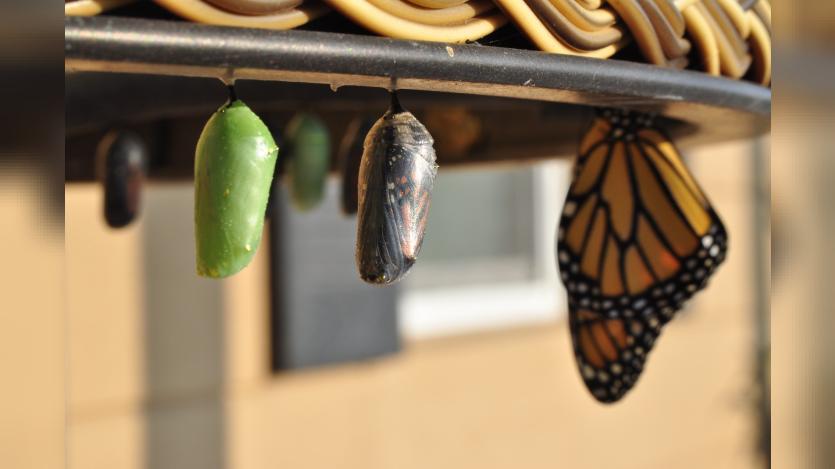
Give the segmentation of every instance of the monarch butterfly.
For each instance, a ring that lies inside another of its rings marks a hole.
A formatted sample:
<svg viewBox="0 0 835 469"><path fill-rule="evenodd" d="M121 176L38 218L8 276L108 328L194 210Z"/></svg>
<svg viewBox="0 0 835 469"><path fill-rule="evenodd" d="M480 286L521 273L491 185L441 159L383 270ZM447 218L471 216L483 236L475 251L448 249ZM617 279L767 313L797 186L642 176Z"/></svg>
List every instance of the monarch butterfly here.
<svg viewBox="0 0 835 469"><path fill-rule="evenodd" d="M279 150L268 128L254 112L235 96L234 89L230 87L230 98L207 122L198 140L195 153L195 219L196 267L198 275L216 278L229 276L238 272L250 262L260 242L267 201Z"/></svg>
<svg viewBox="0 0 835 469"><path fill-rule="evenodd" d="M356 260L360 276L366 282L380 285L393 283L403 277L413 265L421 248L429 211L431 194L437 169L433 139L427 130L412 114L401 107L396 95L393 91L390 108L372 127L366 137L360 166L358 192L358 222Z"/></svg>
<svg viewBox="0 0 835 469"><path fill-rule="evenodd" d="M602 402L615 402L633 387L662 328L694 293L704 288L708 279L726 255L727 235L724 226L701 189L687 169L674 145L648 114L607 109L599 112L580 142L578 158L557 234L557 257L561 278L568 292L569 322L576 362L585 384L596 399Z"/></svg>
<svg viewBox="0 0 835 469"><path fill-rule="evenodd" d="M300 113L293 117L287 126L285 133L287 139L289 154L287 161L287 174L289 182L291 199L296 208L301 211L307 211L317 206L323 198L330 161L330 137L326 125L317 116L306 113Z"/></svg>

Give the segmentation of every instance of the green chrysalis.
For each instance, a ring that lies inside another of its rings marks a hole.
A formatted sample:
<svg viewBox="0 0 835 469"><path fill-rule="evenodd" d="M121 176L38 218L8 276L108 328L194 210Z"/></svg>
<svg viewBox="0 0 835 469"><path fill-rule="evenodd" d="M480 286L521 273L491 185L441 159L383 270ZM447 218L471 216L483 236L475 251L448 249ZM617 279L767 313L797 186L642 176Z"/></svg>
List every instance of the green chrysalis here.
<svg viewBox="0 0 835 469"><path fill-rule="evenodd" d="M233 275L249 264L260 242L266 206L278 152L278 148L267 127L255 113L231 93L230 101L215 112L206 124L197 143L195 158L195 219L196 265L198 276L220 278Z"/></svg>
<svg viewBox="0 0 835 469"><path fill-rule="evenodd" d="M290 155L286 163L287 177L289 182L291 198L295 207L299 210L306 211L316 207L321 201L323 197L325 184L330 164L330 138L327 127L320 119L313 115L305 113L295 115L288 125L285 134L287 141Z"/></svg>

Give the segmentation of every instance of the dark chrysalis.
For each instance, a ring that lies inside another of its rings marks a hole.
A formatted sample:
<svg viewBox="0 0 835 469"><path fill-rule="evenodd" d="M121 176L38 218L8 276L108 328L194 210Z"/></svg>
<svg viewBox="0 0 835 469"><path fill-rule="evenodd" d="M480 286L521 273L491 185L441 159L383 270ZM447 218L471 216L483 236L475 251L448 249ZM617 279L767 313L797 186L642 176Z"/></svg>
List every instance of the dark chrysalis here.
<svg viewBox="0 0 835 469"><path fill-rule="evenodd" d="M364 149L364 140L374 123L374 119L356 118L348 126L340 146L338 159L341 165L342 174L341 199L341 210L346 215L355 215L358 210L358 180L360 165Z"/></svg>
<svg viewBox="0 0 835 469"><path fill-rule="evenodd" d="M147 150L141 138L133 132L127 131L113 131L106 134L99 144L97 157L104 189L104 216L107 224L113 228L120 228L129 225L137 216L140 208L142 188L147 168Z"/></svg>
<svg viewBox="0 0 835 469"><path fill-rule="evenodd" d="M410 113L401 107L394 92L389 110L373 126L366 137L359 173L358 195L358 228L356 250L356 261L360 276L366 282L379 285L390 284L402 278L413 265L421 248L430 206L431 193L437 169L433 140L426 128Z"/></svg>

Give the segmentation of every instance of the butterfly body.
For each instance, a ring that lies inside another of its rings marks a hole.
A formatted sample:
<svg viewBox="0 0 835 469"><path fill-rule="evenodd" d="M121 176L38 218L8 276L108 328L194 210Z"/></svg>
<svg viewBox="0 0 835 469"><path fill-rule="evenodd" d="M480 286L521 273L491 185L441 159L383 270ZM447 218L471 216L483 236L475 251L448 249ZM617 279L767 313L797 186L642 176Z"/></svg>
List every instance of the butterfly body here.
<svg viewBox="0 0 835 469"><path fill-rule="evenodd" d="M674 146L647 114L607 110L597 117L583 139L557 236L557 258L561 278L568 292L569 321L577 363L583 380L595 398L602 402L616 402L634 385L662 328L694 293L704 288L710 276L726 256L727 234L721 221L686 167Z"/></svg>

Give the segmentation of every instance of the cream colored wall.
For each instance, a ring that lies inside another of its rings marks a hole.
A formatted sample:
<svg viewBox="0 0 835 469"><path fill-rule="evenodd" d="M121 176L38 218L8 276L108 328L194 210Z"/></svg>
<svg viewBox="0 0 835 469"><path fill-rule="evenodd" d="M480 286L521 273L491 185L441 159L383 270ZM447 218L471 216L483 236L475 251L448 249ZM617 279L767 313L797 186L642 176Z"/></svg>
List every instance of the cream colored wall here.
<svg viewBox="0 0 835 469"><path fill-rule="evenodd" d="M43 176L29 169L2 166L0 173L0 210L3 227L0 231L0 257L3 263L0 273L0 296L0 423L0 467L21 469L55 469L62 468L66 449L64 435L65 421L65 333L66 319L62 309L64 301L62 241L60 226L60 209L50 209L48 200L38 191L47 186Z"/></svg>
<svg viewBox="0 0 835 469"><path fill-rule="evenodd" d="M832 158L827 144L832 134L834 118L826 100L810 103L808 97L793 94L780 97L777 102L782 111L774 116L774 157L772 171L775 248L775 271L773 277L773 387L773 409L774 467L810 468L827 467L827 459L822 458L826 449L832 448L831 441L822 440L821 422L831 422L835 415L831 393L821 386L823 376L834 369L830 345L818 331L832 331L824 317L831 317L832 290L820 287L832 280L819 276L829 274L830 265L824 252L831 249L832 242L827 223L832 221L831 201L823 184L831 184L827 177L825 160Z"/></svg>
<svg viewBox="0 0 835 469"><path fill-rule="evenodd" d="M638 386L621 404L603 407L590 399L575 370L565 323L406 344L403 353L389 358L310 371L273 375L268 372L267 263L262 249L251 267L229 281L217 282L199 279L192 272L189 185L156 186L148 196L143 222L125 231L108 231L100 218L100 189L91 185L69 185L66 194L70 359L69 444L72 467L89 469L134 468L392 468L741 468L756 467L752 397L752 334L749 236L750 202L748 144L736 144L700 150L690 162L731 232L730 258L709 287L664 333ZM148 281L155 284L157 299L147 297Z"/></svg>

